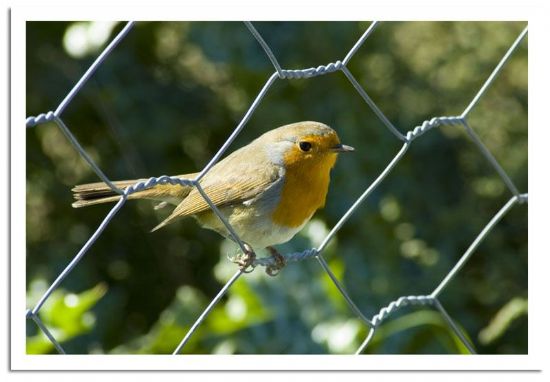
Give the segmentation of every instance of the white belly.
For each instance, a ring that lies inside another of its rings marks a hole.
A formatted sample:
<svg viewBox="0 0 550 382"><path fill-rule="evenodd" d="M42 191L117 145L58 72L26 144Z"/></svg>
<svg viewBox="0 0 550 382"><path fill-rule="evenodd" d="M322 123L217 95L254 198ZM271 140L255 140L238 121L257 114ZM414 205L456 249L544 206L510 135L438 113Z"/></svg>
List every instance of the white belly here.
<svg viewBox="0 0 550 382"><path fill-rule="evenodd" d="M285 227L271 222L270 214L252 214L248 206L239 205L241 206L234 206L222 207L220 210L227 218L232 227L242 241L252 246L255 251L270 246L285 243L294 237L294 235L302 229L309 219L306 220L301 226L295 227ZM214 230L227 238L231 238L227 230L221 220L212 212L202 214L198 218L205 228Z"/></svg>

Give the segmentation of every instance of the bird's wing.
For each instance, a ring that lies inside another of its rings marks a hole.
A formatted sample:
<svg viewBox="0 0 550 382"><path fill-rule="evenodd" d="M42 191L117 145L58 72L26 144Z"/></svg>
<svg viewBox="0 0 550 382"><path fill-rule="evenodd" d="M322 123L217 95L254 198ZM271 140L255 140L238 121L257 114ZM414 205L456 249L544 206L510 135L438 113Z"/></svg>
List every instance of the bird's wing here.
<svg viewBox="0 0 550 382"><path fill-rule="evenodd" d="M202 189L216 207L238 203L251 199L262 193L281 177L282 173L279 167L262 160L243 163L243 154L249 154L244 152L239 156L235 155L241 149L226 158L211 169L200 182ZM175 219L196 214L210 209L209 205L197 189L193 189L189 194L174 210L166 219L153 229L154 231L174 221ZM244 156L245 160L251 157Z"/></svg>

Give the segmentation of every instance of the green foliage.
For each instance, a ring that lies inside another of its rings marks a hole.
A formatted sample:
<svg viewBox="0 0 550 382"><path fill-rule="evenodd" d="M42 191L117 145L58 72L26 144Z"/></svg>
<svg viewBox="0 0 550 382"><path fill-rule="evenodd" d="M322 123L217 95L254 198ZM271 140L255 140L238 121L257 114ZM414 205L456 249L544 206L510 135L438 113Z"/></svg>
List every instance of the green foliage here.
<svg viewBox="0 0 550 382"><path fill-rule="evenodd" d="M110 179L128 179L199 171L226 140L274 69L243 23L229 22L140 22L118 46L64 112L63 120ZM415 141L402 160L345 225L323 255L363 313L370 317L398 296L429 293L440 282L485 225L512 195L460 126L436 128ZM202 311L236 269L226 258L237 249L191 219L148 233L169 211L154 211L152 203L129 201L39 314L70 353L171 353ZM463 111L526 23L520 22L382 22L349 63L349 69L388 118L404 133L434 116L457 115ZM267 276L259 269L237 281L185 347L184 353L353 353L368 333L314 259L287 266L275 279ZM276 81L230 150L241 146L273 127L301 120L319 120L336 128L343 142L357 147L355 154L341 157L334 169L326 206L294 240L278 248L284 253L315 246L392 159L402 145L377 118L341 72L312 79ZM45 290L95 230L111 207L106 205L72 210L70 187L98 179L53 123L27 130L27 306L32 306L40 294L34 288ZM521 319L527 310L527 208L517 205L496 227L441 296L444 307L471 338L479 353L527 353L527 320ZM526 39L469 116L470 124L522 192L527 192L527 43ZM97 43L74 57L64 45L75 31L89 29L71 22L28 22L27 27L27 115L53 110L101 50ZM306 68L342 59L368 26L369 22L261 22L255 24L285 69ZM463 353L463 349L435 311L410 307L379 326L367 353ZM53 352L53 348L29 320L28 353ZM78 296L78 307L65 305L68 296ZM109 39L122 28L121 22L110 33Z"/></svg>
<svg viewBox="0 0 550 382"><path fill-rule="evenodd" d="M492 343L502 337L514 322L522 316L526 316L528 311L527 307L528 307L527 299L523 298L513 298L500 309L487 326L479 332L479 339L482 344L487 345Z"/></svg>
<svg viewBox="0 0 550 382"><path fill-rule="evenodd" d="M375 349L381 345L384 341L388 341L390 337L395 335L404 336L411 336L413 340L409 344L407 348L408 352L413 353L421 353L429 342L437 342L445 353L454 354L470 354L468 350L462 342L450 328L438 312L428 310L424 310L406 314L383 325L378 329L376 335L373 339L370 349ZM464 328L459 329L464 333Z"/></svg>
<svg viewBox="0 0 550 382"><path fill-rule="evenodd" d="M51 332L56 340L62 343L88 332L92 330L96 322L96 316L90 311L105 294L107 292L107 288L105 284L100 284L90 289L77 294L67 292L59 289L53 292L50 297L39 311L39 316L42 322ZM50 352L54 350L54 346L41 330L35 334L27 337L27 354L42 354ZM37 280L31 286L31 291L32 295L27 296L27 300L32 303L36 303L41 295L46 291L44 282Z"/></svg>

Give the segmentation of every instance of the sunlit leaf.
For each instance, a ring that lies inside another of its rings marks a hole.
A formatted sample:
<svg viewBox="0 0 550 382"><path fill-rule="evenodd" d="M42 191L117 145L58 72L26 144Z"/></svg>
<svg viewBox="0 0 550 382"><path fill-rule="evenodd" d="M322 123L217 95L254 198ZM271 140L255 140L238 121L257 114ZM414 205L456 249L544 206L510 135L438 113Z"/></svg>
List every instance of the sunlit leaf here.
<svg viewBox="0 0 550 382"><path fill-rule="evenodd" d="M511 300L507 303L497 312L488 325L479 332L479 340L482 344L487 345L492 343L501 337L508 329L513 322L528 313L528 299L516 297Z"/></svg>

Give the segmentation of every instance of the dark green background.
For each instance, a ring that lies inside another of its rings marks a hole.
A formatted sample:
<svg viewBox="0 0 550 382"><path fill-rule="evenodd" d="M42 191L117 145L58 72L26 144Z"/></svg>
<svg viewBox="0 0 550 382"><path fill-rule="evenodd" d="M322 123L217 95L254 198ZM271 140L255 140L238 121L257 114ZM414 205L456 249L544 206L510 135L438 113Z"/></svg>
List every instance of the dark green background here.
<svg viewBox="0 0 550 382"><path fill-rule="evenodd" d="M199 171L228 137L274 69L244 24L236 22L155 23L141 22L121 42L62 114L63 120L110 179L128 179ZM370 317L399 296L431 293L495 213L510 199L511 193L460 126L436 128L414 142L410 150L337 235L324 256L363 313ZM128 202L42 310L42 317L69 353L170 353L236 267L225 258L236 253L236 247L188 219L149 234L168 211L154 211L152 201ZM380 24L347 66L384 113L403 134L433 116L460 115L525 25L521 22L389 22ZM352 353L365 338L368 329L356 318L315 259L289 265L274 279L259 270L239 280L184 349L184 353ZM356 147L355 154L342 156L333 171L326 207L315 215L314 222L279 250L300 251L316 244L397 153L402 145L382 124L340 71L326 76L302 80L277 80L230 149L238 148L264 132L281 125L302 120L319 120L335 128L343 141ZM27 303L30 308L83 245L112 207L108 205L73 210L70 190L73 185L98 179L52 122L27 130ZM527 206L515 206L491 233L440 298L447 311L469 335L479 353L527 353ZM468 121L520 189L527 193L527 38L470 115ZM27 27L27 116L53 110L100 52L101 47L82 58L69 57L62 45L69 22L28 22ZM366 22L262 22L254 23L285 69L306 68L341 60L370 24ZM414 307L401 310L381 326L366 353L453 353L462 351L436 311ZM28 352L54 352L53 348L28 321Z"/></svg>

